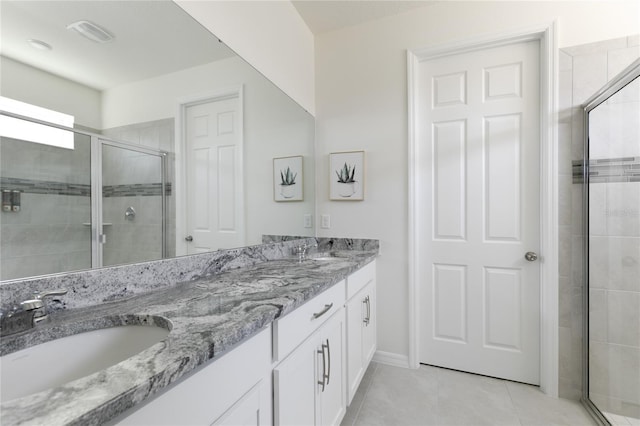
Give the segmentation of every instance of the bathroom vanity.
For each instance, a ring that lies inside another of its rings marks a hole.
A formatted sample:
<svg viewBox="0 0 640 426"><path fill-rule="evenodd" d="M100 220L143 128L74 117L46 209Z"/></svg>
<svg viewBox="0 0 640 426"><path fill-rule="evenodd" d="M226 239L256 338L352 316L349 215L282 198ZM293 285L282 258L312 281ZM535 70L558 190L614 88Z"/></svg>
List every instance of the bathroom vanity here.
<svg viewBox="0 0 640 426"><path fill-rule="evenodd" d="M212 257L207 270L214 264L221 271L104 303L56 311L45 324L37 326L38 339L28 338L32 331L4 338L0 346L2 355L20 348L88 329L79 325L102 319L136 322L136 318L165 319L169 332L164 340L121 362L66 384L2 403L2 424L13 424L199 424L339 424L375 350L375 261L378 251L377 242L356 248L336 246L301 261L290 255L294 242L285 242L205 255ZM244 266L242 258L254 258ZM81 280L67 280L77 285ZM84 288L82 284L69 292Z"/></svg>

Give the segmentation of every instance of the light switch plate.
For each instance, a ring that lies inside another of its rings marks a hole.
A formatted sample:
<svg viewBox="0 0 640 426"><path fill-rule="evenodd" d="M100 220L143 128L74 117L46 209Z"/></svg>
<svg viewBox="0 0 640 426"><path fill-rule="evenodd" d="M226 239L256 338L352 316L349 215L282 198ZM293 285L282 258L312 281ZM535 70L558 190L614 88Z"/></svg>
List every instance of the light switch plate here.
<svg viewBox="0 0 640 426"><path fill-rule="evenodd" d="M312 228L312 215L310 214L305 214L304 217L304 228Z"/></svg>
<svg viewBox="0 0 640 426"><path fill-rule="evenodd" d="M330 215L326 214L322 214L324 215L321 215L321 228L325 229L329 229L331 226Z"/></svg>

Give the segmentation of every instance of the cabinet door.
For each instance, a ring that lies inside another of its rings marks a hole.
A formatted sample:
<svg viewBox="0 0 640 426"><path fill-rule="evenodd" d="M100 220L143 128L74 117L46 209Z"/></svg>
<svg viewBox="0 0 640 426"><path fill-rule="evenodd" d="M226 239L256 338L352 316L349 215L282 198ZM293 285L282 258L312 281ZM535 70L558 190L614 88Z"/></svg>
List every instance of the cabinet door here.
<svg viewBox="0 0 640 426"><path fill-rule="evenodd" d="M377 330L376 299L376 283L375 280L367 285L364 290L364 299L367 302L363 304L364 314L367 320L362 323L363 327L362 332L362 364L363 370L366 370L376 350L377 344Z"/></svg>
<svg viewBox="0 0 640 426"><path fill-rule="evenodd" d="M363 322L365 318L366 308L365 303L366 303L364 294L360 292L351 299L346 305L347 327L347 372L348 394L348 402L350 404L357 390L364 372L362 345Z"/></svg>
<svg viewBox="0 0 640 426"><path fill-rule="evenodd" d="M223 426L227 425L242 426L264 426L270 424L268 405L266 403L271 390L269 384L271 383L267 381L267 383L261 382L256 385L222 416L212 424Z"/></svg>
<svg viewBox="0 0 640 426"><path fill-rule="evenodd" d="M319 335L316 333L297 348L281 363L274 370L274 414L275 424L283 426L287 425L300 426L315 425L315 407L317 383L316 374L318 354L317 349L320 345Z"/></svg>
<svg viewBox="0 0 640 426"><path fill-rule="evenodd" d="M324 357L318 359L321 364L325 360L324 365L319 365L318 372L319 381L323 381L323 368L326 374L324 390L321 385L317 386L319 413L318 424L325 425L339 425L346 411L344 347L345 341L345 317L344 310L340 310L329 320L322 327L319 331L321 340L320 351L325 351Z"/></svg>

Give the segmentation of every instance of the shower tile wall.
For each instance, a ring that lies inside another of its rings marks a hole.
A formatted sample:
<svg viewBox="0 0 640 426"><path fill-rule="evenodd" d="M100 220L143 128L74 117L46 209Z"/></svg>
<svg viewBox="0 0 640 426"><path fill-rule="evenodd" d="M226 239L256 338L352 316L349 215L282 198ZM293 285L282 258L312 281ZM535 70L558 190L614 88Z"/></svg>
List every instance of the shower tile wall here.
<svg viewBox="0 0 640 426"><path fill-rule="evenodd" d="M561 397L580 399L582 386L582 304L583 269L582 252L582 185L572 183L572 160L583 160L583 121L581 105L612 78L640 56L640 48L638 35L561 49L559 56L560 62L559 89L559 198L560 202L559 221L560 247L559 270L559 392ZM605 302L604 293L598 293L593 296L602 301L602 310L605 303L616 303L615 299ZM592 200L592 206L599 205L604 212L604 198L600 203L597 196ZM595 317L604 311L597 310L590 314ZM603 250L608 246L603 244L598 247ZM640 261L640 255L635 260L637 265ZM603 333L602 328L595 333Z"/></svg>
<svg viewBox="0 0 640 426"><path fill-rule="evenodd" d="M14 278L91 268L91 245L90 226L84 225L90 222L90 142L88 137L76 134L74 150L70 150L6 138L0 138L0 188L21 190L21 211L14 213L0 212L0 281Z"/></svg>
<svg viewBox="0 0 640 426"><path fill-rule="evenodd" d="M103 221L114 225L106 227L107 243L104 247L104 264L109 265L142 261L161 258L161 211L162 207L158 183L159 168L158 157L115 149L105 149L103 180L103 190L115 190L104 198ZM171 185L174 180L174 119L165 119L102 130L105 136L121 141L168 152L167 207L167 257L175 257L175 198L171 191ZM136 195L125 186L131 184L147 184L142 188L138 187L144 195ZM133 207L137 213L134 220L126 219L124 213L128 206Z"/></svg>

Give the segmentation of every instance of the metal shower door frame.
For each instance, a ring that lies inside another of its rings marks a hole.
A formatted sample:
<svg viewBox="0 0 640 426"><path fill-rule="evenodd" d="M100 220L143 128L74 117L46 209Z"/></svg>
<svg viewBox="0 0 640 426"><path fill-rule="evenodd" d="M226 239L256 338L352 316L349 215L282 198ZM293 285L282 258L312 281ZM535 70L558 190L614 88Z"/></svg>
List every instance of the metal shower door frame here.
<svg viewBox="0 0 640 426"><path fill-rule="evenodd" d="M589 174L590 170L589 157L589 113L627 85L640 76L640 59L637 59L585 102L582 106L583 111L584 148L582 173L583 217L583 278L584 282L583 295L583 328L582 361L582 394L581 401L593 417L603 425L610 425L610 423L594 403L589 399Z"/></svg>
<svg viewBox="0 0 640 426"><path fill-rule="evenodd" d="M103 257L104 253L103 246L106 242L106 235L104 234L103 213L103 181L102 150L103 146L111 146L149 155L158 156L161 162L161 185L162 219L161 236L162 244L162 258L167 258L167 202L166 198L167 166L167 152L135 145L107 138L101 135L91 134L91 202L92 228L91 232L92 236L92 268L99 268L104 266Z"/></svg>

